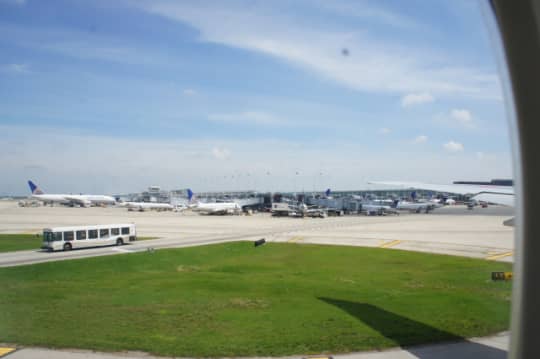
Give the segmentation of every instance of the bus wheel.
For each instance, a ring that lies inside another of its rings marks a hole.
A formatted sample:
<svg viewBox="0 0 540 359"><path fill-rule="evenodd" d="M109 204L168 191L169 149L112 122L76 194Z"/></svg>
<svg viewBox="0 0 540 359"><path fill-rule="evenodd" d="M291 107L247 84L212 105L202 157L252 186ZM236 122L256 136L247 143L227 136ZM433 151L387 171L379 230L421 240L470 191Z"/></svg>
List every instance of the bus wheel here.
<svg viewBox="0 0 540 359"><path fill-rule="evenodd" d="M116 245L119 246L123 245L123 240L121 239L117 239Z"/></svg>
<svg viewBox="0 0 540 359"><path fill-rule="evenodd" d="M72 247L70 243L66 243L65 245L64 243L63 250L65 251L69 251L73 248Z"/></svg>

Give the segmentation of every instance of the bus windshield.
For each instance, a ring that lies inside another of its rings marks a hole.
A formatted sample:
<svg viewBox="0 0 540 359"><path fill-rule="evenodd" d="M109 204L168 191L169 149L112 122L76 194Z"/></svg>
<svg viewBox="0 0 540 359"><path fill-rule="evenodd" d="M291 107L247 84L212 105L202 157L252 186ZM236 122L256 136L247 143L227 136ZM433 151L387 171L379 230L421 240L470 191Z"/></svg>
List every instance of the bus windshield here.
<svg viewBox="0 0 540 359"><path fill-rule="evenodd" d="M48 242L55 241L61 241L62 239L62 233L60 232L51 232L47 231L43 233L43 235L44 241Z"/></svg>

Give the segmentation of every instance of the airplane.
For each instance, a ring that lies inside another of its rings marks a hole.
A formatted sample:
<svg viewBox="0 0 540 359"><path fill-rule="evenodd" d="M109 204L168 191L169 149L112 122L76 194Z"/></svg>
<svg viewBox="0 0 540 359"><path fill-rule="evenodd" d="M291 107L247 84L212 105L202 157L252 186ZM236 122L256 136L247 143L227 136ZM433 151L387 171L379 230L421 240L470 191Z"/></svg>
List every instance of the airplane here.
<svg viewBox="0 0 540 359"><path fill-rule="evenodd" d="M298 207L300 208L300 212L304 217L321 218L325 218L328 216L327 209L319 206L307 206L307 205L303 203Z"/></svg>
<svg viewBox="0 0 540 359"><path fill-rule="evenodd" d="M509 186L480 185L444 184L430 184L418 182L377 181L370 181L369 184L378 184L391 186L395 186L399 188L416 189L447 193L453 193L468 196L473 200L487 202L513 207L515 206L515 197L514 188Z"/></svg>
<svg viewBox="0 0 540 359"><path fill-rule="evenodd" d="M214 215L237 214L241 213L242 207L238 203L234 202L224 202L208 203L198 202L191 205L190 207L193 211L201 214ZM192 202L194 196L194 192L190 189L187 190L189 202Z"/></svg>
<svg viewBox="0 0 540 359"><path fill-rule="evenodd" d="M30 180L28 180L28 184L32 193L31 198L33 198L41 201L45 204L50 203L48 204L58 203L72 206L77 205L84 207L88 207L92 205L109 204L116 204L116 199L110 196L102 195L89 195L57 194L46 194Z"/></svg>
<svg viewBox="0 0 540 359"><path fill-rule="evenodd" d="M136 210L142 212L146 210L169 211L175 209L175 207L170 204L166 203L141 202L124 202L119 205L121 206L128 207L128 211L131 211Z"/></svg>
<svg viewBox="0 0 540 359"><path fill-rule="evenodd" d="M362 203L361 210L361 212L365 214L366 216L371 215L381 215L392 212L393 210L390 206L382 204L368 203Z"/></svg>
<svg viewBox="0 0 540 359"><path fill-rule="evenodd" d="M442 206L443 205L439 203L429 202L416 202L402 201L398 201L396 204L395 208L398 210L407 210L412 212L419 213L423 212L428 213L432 210L438 207Z"/></svg>

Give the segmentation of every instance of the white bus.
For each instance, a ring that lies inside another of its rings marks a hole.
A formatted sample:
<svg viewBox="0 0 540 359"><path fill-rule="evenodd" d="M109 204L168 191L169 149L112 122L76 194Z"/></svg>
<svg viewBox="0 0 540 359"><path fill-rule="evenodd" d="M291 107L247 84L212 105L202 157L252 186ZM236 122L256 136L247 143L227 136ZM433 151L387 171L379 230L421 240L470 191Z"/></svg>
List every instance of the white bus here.
<svg viewBox="0 0 540 359"><path fill-rule="evenodd" d="M41 248L49 251L62 250L66 251L77 248L83 248L113 245L121 245L136 240L136 231L135 224L111 224L109 225L94 225L65 227L47 228L43 230L43 243Z"/></svg>

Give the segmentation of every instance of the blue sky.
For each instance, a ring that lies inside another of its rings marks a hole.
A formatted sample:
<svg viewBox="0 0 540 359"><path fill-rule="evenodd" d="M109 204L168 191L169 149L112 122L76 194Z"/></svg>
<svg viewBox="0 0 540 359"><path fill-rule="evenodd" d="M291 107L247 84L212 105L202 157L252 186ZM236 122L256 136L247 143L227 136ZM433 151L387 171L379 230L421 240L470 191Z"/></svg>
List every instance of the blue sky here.
<svg viewBox="0 0 540 359"><path fill-rule="evenodd" d="M510 151L505 112L495 58L478 3L467 1L241 1L60 1L0 0L0 126L2 133L0 164L5 174L0 180L0 194L25 194L27 179L31 178L47 191L120 193L140 190L155 183L169 189L191 187L197 190L255 189L262 190L312 190L365 188L367 179L419 180L445 183L454 180L511 177Z"/></svg>

